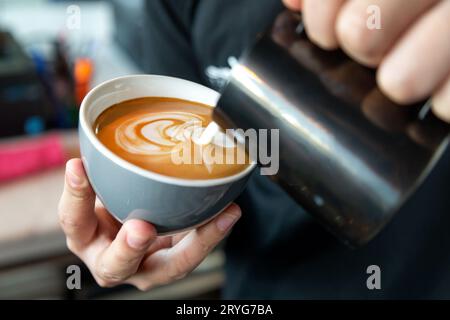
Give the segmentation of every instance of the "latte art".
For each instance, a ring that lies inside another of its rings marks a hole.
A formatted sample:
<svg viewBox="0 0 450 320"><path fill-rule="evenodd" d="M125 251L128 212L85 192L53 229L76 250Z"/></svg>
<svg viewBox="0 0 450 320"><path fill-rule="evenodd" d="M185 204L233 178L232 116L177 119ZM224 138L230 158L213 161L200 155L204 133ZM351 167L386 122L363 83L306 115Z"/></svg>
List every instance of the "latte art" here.
<svg viewBox="0 0 450 320"><path fill-rule="evenodd" d="M176 145L181 141L186 141L195 129L199 127L199 122L201 125L202 119L192 114L174 113L161 113L140 117L136 117L128 120L118 127L116 131L116 143L125 150L134 154L149 155L159 155L171 153Z"/></svg>
<svg viewBox="0 0 450 320"><path fill-rule="evenodd" d="M142 117L137 116L128 120L119 126L116 130L116 143L125 150L131 153L143 155L160 155L169 154L173 152L178 152L176 146L184 142L190 142L197 143L206 128L203 124L208 122L208 119L199 116L192 113L182 112L161 112L161 113L149 115ZM217 147L235 148L236 146L232 139L227 138L224 133L218 131L210 143Z"/></svg>
<svg viewBox="0 0 450 320"><path fill-rule="evenodd" d="M98 138L112 151L123 158L143 168L160 173L176 177L201 179L221 177L234 174L244 169L249 163L231 164L220 163L214 160L218 155L227 154L232 156L246 154L240 147L211 121L212 108L207 106L177 99L159 98L142 98L126 101L111 107L99 116L96 122L95 129ZM195 155L187 161L176 159L186 159L191 153Z"/></svg>

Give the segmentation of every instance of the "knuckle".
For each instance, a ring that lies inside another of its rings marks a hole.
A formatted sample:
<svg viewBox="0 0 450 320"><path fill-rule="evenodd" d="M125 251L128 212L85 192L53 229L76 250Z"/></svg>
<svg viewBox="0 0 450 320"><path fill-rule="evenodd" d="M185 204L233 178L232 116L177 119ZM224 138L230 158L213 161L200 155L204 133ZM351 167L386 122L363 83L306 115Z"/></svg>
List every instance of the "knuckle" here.
<svg viewBox="0 0 450 320"><path fill-rule="evenodd" d="M204 242L200 244L201 253L204 255L208 254L212 249L212 244L208 243L204 243Z"/></svg>
<svg viewBox="0 0 450 320"><path fill-rule="evenodd" d="M69 231L78 230L82 228L82 223L77 219L66 213L61 213L59 216L59 222L62 227L65 231Z"/></svg>
<svg viewBox="0 0 450 320"><path fill-rule="evenodd" d="M338 46L335 29L333 23L330 21L331 17L325 17L325 21L318 21L315 16L308 17L305 10L304 22L305 26L305 30L310 40L317 45L323 49L328 50L333 50L338 48Z"/></svg>
<svg viewBox="0 0 450 320"><path fill-rule="evenodd" d="M166 277L160 280L158 284L158 285L162 286L170 284L179 280L182 279L183 275L187 273L181 273L181 274L174 272L170 273L170 271L166 276Z"/></svg>
<svg viewBox="0 0 450 320"><path fill-rule="evenodd" d="M131 254L123 250L115 250L113 253L113 259L117 264L122 265L130 266L133 265L137 265L138 263L142 258L145 251L140 254L139 255L136 251Z"/></svg>
<svg viewBox="0 0 450 320"><path fill-rule="evenodd" d="M205 255L211 251L213 247L212 239L206 240L204 236L200 236L199 239L198 243L199 249L202 255ZM216 238L221 235L215 234L213 238ZM214 242L218 241L218 239L215 239Z"/></svg>
<svg viewBox="0 0 450 320"><path fill-rule="evenodd" d="M192 258L188 250L186 250L181 253L181 260L180 258L177 264L176 271L177 271L175 275L174 276L176 277L181 274L185 273L187 268L193 264Z"/></svg>
<svg viewBox="0 0 450 320"><path fill-rule="evenodd" d="M351 8L344 11L337 20L336 33L339 40L344 47L352 54L365 59L371 59L375 57L377 48L376 44L375 33L367 27L367 16L359 11Z"/></svg>
<svg viewBox="0 0 450 320"><path fill-rule="evenodd" d="M180 267L181 264L177 262L176 262L174 266L168 268L166 273L167 277L167 279L165 282L165 283L169 283L178 279L179 274L183 274L184 273L182 267Z"/></svg>
<svg viewBox="0 0 450 320"><path fill-rule="evenodd" d="M67 238L66 241L66 245L69 250L70 251L76 255L78 256L79 248L74 242Z"/></svg>
<svg viewBox="0 0 450 320"><path fill-rule="evenodd" d="M137 283L139 284L134 284L134 285L138 290L143 291L143 292L148 291L153 288L153 284L151 283Z"/></svg>
<svg viewBox="0 0 450 320"><path fill-rule="evenodd" d="M187 266L182 262L178 261L171 267L169 267L166 273L167 277L166 281L163 283L165 284L173 282L182 278L187 274Z"/></svg>
<svg viewBox="0 0 450 320"><path fill-rule="evenodd" d="M164 285L169 284L173 282L181 280L187 276L188 272L184 272L182 273L176 273L168 276L168 278L161 284Z"/></svg>
<svg viewBox="0 0 450 320"><path fill-rule="evenodd" d="M408 103L409 101L414 100L416 93L419 92L418 88L418 84L415 77L404 74L397 72L397 76L391 76L392 71L387 71L382 69L379 75L378 83L381 89L392 99L396 102L402 104Z"/></svg>
<svg viewBox="0 0 450 320"><path fill-rule="evenodd" d="M113 260L122 265L130 265L134 264L141 259L142 256L136 256L134 255L132 256L126 252L125 252L122 250L116 250L113 254Z"/></svg>
<svg viewBox="0 0 450 320"><path fill-rule="evenodd" d="M108 281L101 278L96 278L96 281L99 286L103 288L109 288L114 286L114 284Z"/></svg>
<svg viewBox="0 0 450 320"><path fill-rule="evenodd" d="M96 274L98 279L97 280L100 286L104 285L107 287L113 286L118 284L124 280L123 276L120 275L115 272L108 267L106 266L102 266L97 270Z"/></svg>
<svg viewBox="0 0 450 320"><path fill-rule="evenodd" d="M435 115L443 121L450 122L450 76L446 83L434 94L432 98L432 108Z"/></svg>
<svg viewBox="0 0 450 320"><path fill-rule="evenodd" d="M182 273L178 275L173 279L175 280L180 280L186 277L188 273L189 272L185 272L183 273Z"/></svg>
<svg viewBox="0 0 450 320"><path fill-rule="evenodd" d="M311 38L313 41L315 43L323 49L326 50L334 50L338 48L338 45L333 37L333 35L322 36L318 36L312 35Z"/></svg>
<svg viewBox="0 0 450 320"><path fill-rule="evenodd" d="M175 260L173 264L169 265L166 274L168 278L167 283L183 279L188 274L197 266L199 262L195 261L189 252L186 250L181 253L180 258Z"/></svg>
<svg viewBox="0 0 450 320"><path fill-rule="evenodd" d="M442 120L450 123L450 106L449 108L450 101L449 101L446 106L442 104L434 102L432 108L435 115Z"/></svg>
<svg viewBox="0 0 450 320"><path fill-rule="evenodd" d="M76 202L84 202L88 200L92 200L93 196L94 196L93 192L90 192L90 189L87 187L79 187L76 189L75 189L72 187L69 191L71 201Z"/></svg>
<svg viewBox="0 0 450 320"><path fill-rule="evenodd" d="M87 181L86 182L79 186L71 186L66 182L62 198L70 198L70 201L75 202L83 202L87 200L91 200L95 195L94 191L92 189Z"/></svg>

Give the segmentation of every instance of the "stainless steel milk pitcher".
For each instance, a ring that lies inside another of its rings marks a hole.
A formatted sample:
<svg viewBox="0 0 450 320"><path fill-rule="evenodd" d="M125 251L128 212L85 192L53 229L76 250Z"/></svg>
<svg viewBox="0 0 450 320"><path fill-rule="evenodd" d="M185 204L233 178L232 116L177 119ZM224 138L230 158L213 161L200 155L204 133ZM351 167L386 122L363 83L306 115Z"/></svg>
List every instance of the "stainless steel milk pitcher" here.
<svg viewBox="0 0 450 320"><path fill-rule="evenodd" d="M214 120L226 128L279 129L280 169L272 179L278 183L300 204L322 222L324 226L348 244L358 246L364 244L377 234L427 176L446 148L449 140L449 126L435 117L430 110L430 104L425 102L410 106L399 106L391 101L377 88L374 70L362 66L353 61L340 51L329 52L320 49L311 43L301 30L301 24L295 13L283 12L277 19L270 31L260 37L252 48L245 53L233 70L231 78L222 95L214 112Z"/></svg>

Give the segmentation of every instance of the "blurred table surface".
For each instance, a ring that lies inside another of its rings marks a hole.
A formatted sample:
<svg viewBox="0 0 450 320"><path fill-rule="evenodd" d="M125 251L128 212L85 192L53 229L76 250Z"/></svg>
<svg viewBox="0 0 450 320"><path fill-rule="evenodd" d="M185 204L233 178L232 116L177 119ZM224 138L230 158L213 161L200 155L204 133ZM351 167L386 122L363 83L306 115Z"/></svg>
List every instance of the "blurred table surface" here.
<svg viewBox="0 0 450 320"><path fill-rule="evenodd" d="M63 168L58 168L13 181L5 183L0 186L0 267L8 265L20 263L43 256L49 256L66 251L65 242L59 227L57 217L57 205L63 186Z"/></svg>

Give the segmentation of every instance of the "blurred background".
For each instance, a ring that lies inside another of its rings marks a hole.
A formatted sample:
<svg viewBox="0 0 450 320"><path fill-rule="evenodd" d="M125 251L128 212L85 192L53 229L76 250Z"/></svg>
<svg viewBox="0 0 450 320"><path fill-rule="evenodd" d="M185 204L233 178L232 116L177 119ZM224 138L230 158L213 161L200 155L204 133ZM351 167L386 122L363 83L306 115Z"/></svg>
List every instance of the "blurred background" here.
<svg viewBox="0 0 450 320"><path fill-rule="evenodd" d="M148 72L145 59L153 44L144 41L146 20L143 0L86 1L14 0L0 0L0 299L173 299L218 298L223 280L223 255L220 249L215 251L190 275L181 281L143 293L128 286L106 289L98 287L82 263L67 250L64 237L59 227L57 217L57 204L62 190L64 165L66 160L79 154L76 129L80 102L92 87L104 81L118 76ZM74 264L82 267L82 290L70 290L66 288L67 267Z"/></svg>

